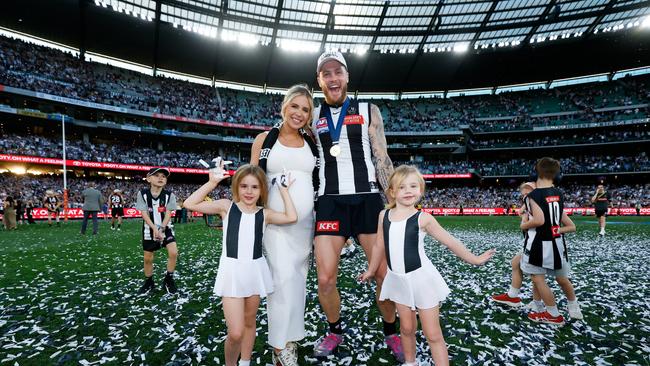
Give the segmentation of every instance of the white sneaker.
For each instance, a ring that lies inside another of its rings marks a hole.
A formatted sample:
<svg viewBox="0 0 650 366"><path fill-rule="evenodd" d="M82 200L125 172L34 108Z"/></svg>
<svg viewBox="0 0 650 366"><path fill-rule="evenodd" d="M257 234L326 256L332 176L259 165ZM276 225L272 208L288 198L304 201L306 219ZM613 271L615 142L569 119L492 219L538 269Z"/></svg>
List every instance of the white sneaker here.
<svg viewBox="0 0 650 366"><path fill-rule="evenodd" d="M272 362L274 366L298 366L298 362L297 355L293 350L294 349L286 348L276 354L273 350L272 355Z"/></svg>
<svg viewBox="0 0 650 366"><path fill-rule="evenodd" d="M542 305L538 305L534 300L532 300L527 304L525 305L525 309L529 311L530 312L541 312L545 311L545 308L543 304Z"/></svg>
<svg viewBox="0 0 650 366"><path fill-rule="evenodd" d="M111 227L111 231L112 229L114 232L115 228L116 227Z"/></svg>
<svg viewBox="0 0 650 366"><path fill-rule="evenodd" d="M601 229L599 233L600 236L605 236L605 230L603 229Z"/></svg>
<svg viewBox="0 0 650 366"><path fill-rule="evenodd" d="M579 303L574 303L576 304L568 304L568 308L569 316L573 319L578 320L582 320L583 316Z"/></svg>
<svg viewBox="0 0 650 366"><path fill-rule="evenodd" d="M298 344L295 342L288 342L286 345L286 349L287 349L291 352L295 354L297 354L297 352Z"/></svg>

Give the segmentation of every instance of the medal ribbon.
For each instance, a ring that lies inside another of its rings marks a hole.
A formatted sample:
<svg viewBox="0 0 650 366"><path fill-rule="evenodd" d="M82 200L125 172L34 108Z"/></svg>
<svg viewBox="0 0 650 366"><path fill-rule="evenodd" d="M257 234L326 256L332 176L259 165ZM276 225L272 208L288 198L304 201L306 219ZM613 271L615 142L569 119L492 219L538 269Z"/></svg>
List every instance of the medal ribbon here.
<svg viewBox="0 0 650 366"><path fill-rule="evenodd" d="M328 126L329 132L333 145L339 144L338 143L346 115L347 109L349 107L350 101L346 96L345 102L343 103L336 127L333 125L333 121L329 106L323 102L323 107Z"/></svg>

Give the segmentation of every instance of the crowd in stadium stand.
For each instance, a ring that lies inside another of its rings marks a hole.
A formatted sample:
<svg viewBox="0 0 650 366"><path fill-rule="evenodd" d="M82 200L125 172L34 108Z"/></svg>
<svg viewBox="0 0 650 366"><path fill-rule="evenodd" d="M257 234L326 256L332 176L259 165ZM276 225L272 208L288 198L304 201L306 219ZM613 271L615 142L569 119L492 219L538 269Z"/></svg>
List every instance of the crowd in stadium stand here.
<svg viewBox="0 0 650 366"><path fill-rule="evenodd" d="M521 203L516 184L511 186L483 187L454 186L450 187L428 187L426 193L421 202L424 207L457 207L461 205L466 208L473 207L500 207L505 208ZM0 199L8 195L26 202L31 201L37 207L42 207L42 199L47 189L62 191L63 180L61 176L38 175L16 175L3 172L0 176ZM650 207L650 184L643 185L621 185L608 187L614 207L635 207L638 203L645 207ZM140 179L136 180L127 180L100 178L92 179L106 199L114 189L120 189L123 193L127 207L133 207L137 191L146 187L146 182ZM595 185L570 184L560 186L565 195L566 207L591 207L590 199L595 191ZM81 207L83 203L81 192L87 185L87 179L73 177L68 179L70 207ZM168 184L167 188L176 194L181 201L199 187L200 183L194 184L180 184L172 181ZM211 195L212 199L231 198L230 189L227 185L220 185Z"/></svg>
<svg viewBox="0 0 650 366"><path fill-rule="evenodd" d="M46 190L52 190L58 193L60 199L62 200L63 176L37 175L17 175L3 172L0 176L0 195L7 195L26 201L32 201L36 207L43 207L41 201L45 195ZM128 207L135 207L136 193L140 190L148 187L148 183L142 179L135 179L127 180L117 179L98 178L92 179L96 184L96 188L101 192L107 202L114 189L120 189ZM69 207L74 208L80 208L84 205L81 193L87 186L89 179L68 177L67 181L69 192ZM171 191L182 201L198 188L200 184L176 183L172 181L165 188ZM229 187L220 186L211 193L212 199L231 198Z"/></svg>
<svg viewBox="0 0 650 366"><path fill-rule="evenodd" d="M105 162L191 168L202 168L197 160L210 158L206 152L187 152L168 150L158 150L121 144L117 142L111 144L99 143L87 143L80 140L69 140L66 145L66 155L68 159ZM406 163L417 165L423 173L461 173L474 172L486 176L529 175L535 160L522 158L481 160L471 158L467 160L424 160L416 162L394 161L395 165ZM602 173L621 172L650 171L650 161L646 153L630 156L610 156L576 155L559 159L565 174ZM7 134L0 142L0 154L28 155L55 158L62 158L61 141L42 136ZM233 162L232 169L248 161L248 155L240 155L240 151L232 150L226 152L225 157Z"/></svg>
<svg viewBox="0 0 650 366"><path fill-rule="evenodd" d="M0 37L0 84L100 103L171 115L248 124L271 125L280 119L281 95L255 93L219 88L162 77L155 77L111 66L83 61L73 55L49 48ZM428 98L393 100L374 100L382 112L387 131L428 131L454 129L462 125L470 125L477 131L518 129L533 126L547 126L648 117L647 104L650 100L650 76L641 76L599 83L487 95L446 98ZM561 112L565 114L552 116L546 115ZM602 111L602 107L615 110Z"/></svg>
<svg viewBox="0 0 650 366"><path fill-rule="evenodd" d="M484 176L526 176L531 174L535 160L519 158L509 159L475 160L471 158L467 160L425 160L417 162L395 161L395 165L404 164L410 164L418 166L422 173L429 174L474 172ZM650 161L646 153L630 156L604 156L578 155L570 157L560 158L563 174L607 173L618 172L629 172L650 171Z"/></svg>
<svg viewBox="0 0 650 366"><path fill-rule="evenodd" d="M68 139L66 143L66 159L79 160L160 166L194 168L200 168L199 159L209 160L212 156L208 153L188 152L168 150L157 150L150 148L126 145L124 141L109 144L84 142L82 140ZM6 134L0 142L0 153L20 155L26 155L56 158L62 158L62 140L42 136ZM232 161L235 167L240 165L239 154L234 150L224 153L226 159ZM218 154L216 151L210 154Z"/></svg>
<svg viewBox="0 0 650 366"><path fill-rule="evenodd" d="M511 137L487 139L470 139L470 145L477 149L501 148L514 147L534 147L564 145L585 144L608 143L624 141L631 141L650 140L650 130L634 130L632 131L623 131L591 132L587 133L581 132L577 132L560 136L540 136L533 138L517 138Z"/></svg>
<svg viewBox="0 0 650 366"><path fill-rule="evenodd" d="M471 207L509 207L513 204L521 204L520 196L517 187L477 187L457 186L459 187L429 188L421 202L424 207L457 207L461 205L466 208ZM650 184L643 185L625 185L608 187L608 191L611 195L613 206L618 207L634 207L638 202L644 207L650 206ZM572 184L566 185L560 184L560 188L565 194L566 207L592 207L590 200L595 191L595 185Z"/></svg>

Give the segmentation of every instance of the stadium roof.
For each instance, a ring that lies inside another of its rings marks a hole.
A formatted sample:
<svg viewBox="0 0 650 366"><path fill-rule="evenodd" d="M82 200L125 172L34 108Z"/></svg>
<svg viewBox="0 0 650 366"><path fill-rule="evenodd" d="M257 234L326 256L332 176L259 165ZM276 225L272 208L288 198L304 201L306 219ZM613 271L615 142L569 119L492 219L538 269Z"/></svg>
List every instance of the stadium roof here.
<svg viewBox="0 0 650 366"><path fill-rule="evenodd" d="M315 62L318 52L328 49L338 49L349 54L353 89L379 91L452 89L456 87L483 87L500 83L536 81L649 65L647 46L650 42L650 1L630 0L504 0L496 1L462 0L399 1L361 0L90 0L68 1L11 0L0 20L7 27L38 33L42 36L79 47L82 51L96 52L153 66L200 76L254 84L284 87L295 81L307 81L313 84L314 67L290 67ZM450 73L456 76L466 65L470 64L476 77L466 80L441 77ZM616 58L594 62L594 54L603 57L603 46L618 53ZM521 59L526 60L535 48L537 61L526 65L529 70L522 70ZM559 55L566 57L567 68L551 61ZM561 75L542 75L545 70L552 73L577 69ZM580 71L578 64L570 66L576 57L587 70ZM507 80L495 80L509 73L514 74ZM286 72L298 74L284 77ZM637 28L645 29L640 36Z"/></svg>
<svg viewBox="0 0 650 366"><path fill-rule="evenodd" d="M500 1L458 0L395 1L375 0L193 0L168 1L140 0L96 0L97 4L108 4L117 11L134 13L152 19L158 19L156 5L160 4L160 20L210 36L241 39L245 42L282 45L288 43L294 47L309 50L340 49L346 52L383 51L409 52L435 50L451 50L465 46L469 48L509 46L530 42L541 42L558 37L574 37L642 23L650 13L649 1L631 0L504 0Z"/></svg>

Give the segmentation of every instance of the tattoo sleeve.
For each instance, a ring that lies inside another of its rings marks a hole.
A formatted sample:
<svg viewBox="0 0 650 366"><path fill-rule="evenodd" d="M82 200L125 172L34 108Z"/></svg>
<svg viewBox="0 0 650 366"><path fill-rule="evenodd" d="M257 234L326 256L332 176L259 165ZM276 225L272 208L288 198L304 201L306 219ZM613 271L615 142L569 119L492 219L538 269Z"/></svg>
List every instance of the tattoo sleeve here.
<svg viewBox="0 0 650 366"><path fill-rule="evenodd" d="M371 122L368 130L369 134L370 143L375 164L377 180L385 192L388 188L389 178L394 169L393 164L387 152L387 144L384 132L384 127L382 117L378 107L371 103Z"/></svg>

